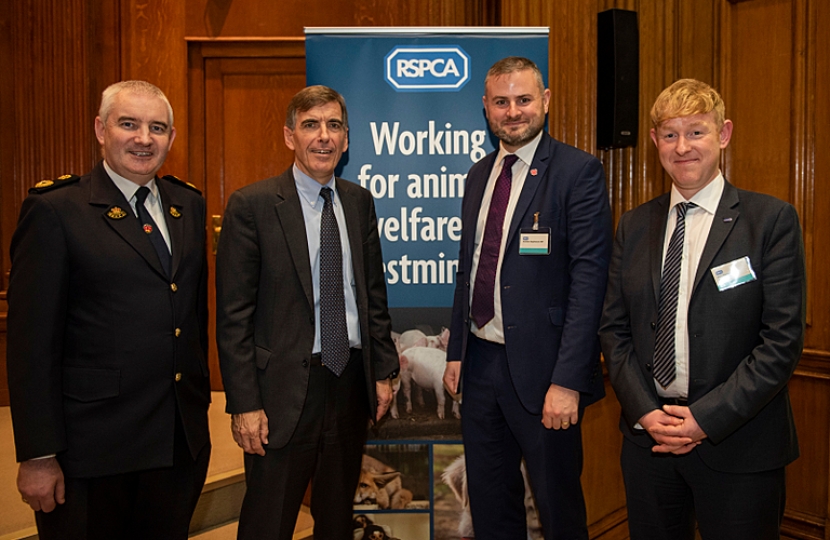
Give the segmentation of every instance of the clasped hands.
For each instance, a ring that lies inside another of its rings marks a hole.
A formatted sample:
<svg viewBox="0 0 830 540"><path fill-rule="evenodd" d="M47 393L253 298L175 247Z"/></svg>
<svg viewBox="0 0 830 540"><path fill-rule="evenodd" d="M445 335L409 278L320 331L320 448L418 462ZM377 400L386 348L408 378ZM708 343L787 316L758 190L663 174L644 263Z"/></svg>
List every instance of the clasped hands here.
<svg viewBox="0 0 830 540"><path fill-rule="evenodd" d="M700 427L688 406L664 405L662 409L655 409L640 418L639 423L657 443L651 450L656 453L671 453L679 455L685 454L691 451L708 436Z"/></svg>

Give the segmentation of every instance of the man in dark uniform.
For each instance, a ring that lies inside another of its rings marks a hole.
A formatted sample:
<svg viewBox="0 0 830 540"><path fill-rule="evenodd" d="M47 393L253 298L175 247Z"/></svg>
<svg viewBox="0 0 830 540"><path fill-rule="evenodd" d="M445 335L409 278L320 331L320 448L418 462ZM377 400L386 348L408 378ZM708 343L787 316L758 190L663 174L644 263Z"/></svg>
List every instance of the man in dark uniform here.
<svg viewBox="0 0 830 540"><path fill-rule="evenodd" d="M38 184L24 202L11 246L7 356L12 417L19 470L18 490L34 511L41 539L184 539L205 478L210 452L207 412L210 400L207 364L205 202L197 190L172 177L156 178L175 137L172 108L160 89L144 81L125 81L105 89L94 128L105 158L83 177L68 176Z"/></svg>

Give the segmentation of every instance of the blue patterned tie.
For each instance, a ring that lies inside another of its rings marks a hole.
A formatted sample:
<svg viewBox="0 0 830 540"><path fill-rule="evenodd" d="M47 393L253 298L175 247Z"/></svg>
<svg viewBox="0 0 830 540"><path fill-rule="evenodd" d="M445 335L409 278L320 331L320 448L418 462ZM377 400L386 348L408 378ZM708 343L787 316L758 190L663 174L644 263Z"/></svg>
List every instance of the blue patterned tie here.
<svg viewBox="0 0 830 540"><path fill-rule="evenodd" d="M505 155L503 163L503 167L497 179L487 216L476 274L471 307L471 316L479 329L494 318L494 296L495 280L503 233L504 220L509 200L512 181L512 167L519 157L515 155Z"/></svg>
<svg viewBox="0 0 830 540"><path fill-rule="evenodd" d="M322 363L338 377L342 374L349 360L349 339L346 320L342 257L339 229L333 209L332 198L333 191L327 187L323 187L319 194L324 200L321 223L320 244L320 330Z"/></svg>
<svg viewBox="0 0 830 540"><path fill-rule="evenodd" d="M149 239L156 251L162 266L168 278L170 278L171 270L172 257L165 241L155 222L150 215L144 204L150 192L149 187L141 186L135 194L136 200L136 210L138 218L143 230L147 235Z"/></svg>
<svg viewBox="0 0 830 540"><path fill-rule="evenodd" d="M675 341L675 326L678 307L678 298L681 266L685 233L685 217L688 209L697 205L693 203L679 203L676 205L677 215L676 226L670 240L666 255L661 279L659 307L656 329L653 376L660 384L665 388L676 378Z"/></svg>

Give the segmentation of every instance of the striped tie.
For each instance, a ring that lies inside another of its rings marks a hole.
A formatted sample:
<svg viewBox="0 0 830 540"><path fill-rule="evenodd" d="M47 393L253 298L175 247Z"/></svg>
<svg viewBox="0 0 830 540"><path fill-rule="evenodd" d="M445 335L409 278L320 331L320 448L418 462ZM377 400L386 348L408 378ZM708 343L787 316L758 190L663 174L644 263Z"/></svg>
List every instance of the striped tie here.
<svg viewBox="0 0 830 540"><path fill-rule="evenodd" d="M678 294L685 233L685 218L688 208L697 206L693 203L680 203L676 204L677 216L676 226L671 238L666 254L661 280L659 307L656 331L654 359L654 378L665 388L676 378L675 353L675 325L678 306Z"/></svg>

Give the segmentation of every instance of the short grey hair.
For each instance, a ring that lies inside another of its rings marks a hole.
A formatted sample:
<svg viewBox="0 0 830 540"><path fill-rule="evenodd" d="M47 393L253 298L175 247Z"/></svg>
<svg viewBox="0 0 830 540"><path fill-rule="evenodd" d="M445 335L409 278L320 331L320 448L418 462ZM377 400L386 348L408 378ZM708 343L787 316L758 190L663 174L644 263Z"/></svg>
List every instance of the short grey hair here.
<svg viewBox="0 0 830 540"><path fill-rule="evenodd" d="M115 83L107 87L103 92L98 114L104 124L113 106L115 98L120 92L130 92L141 95L152 96L160 98L166 106L168 114L168 119L169 127L172 127L174 119L172 106L164 93L156 86L148 82L140 80L128 80Z"/></svg>

